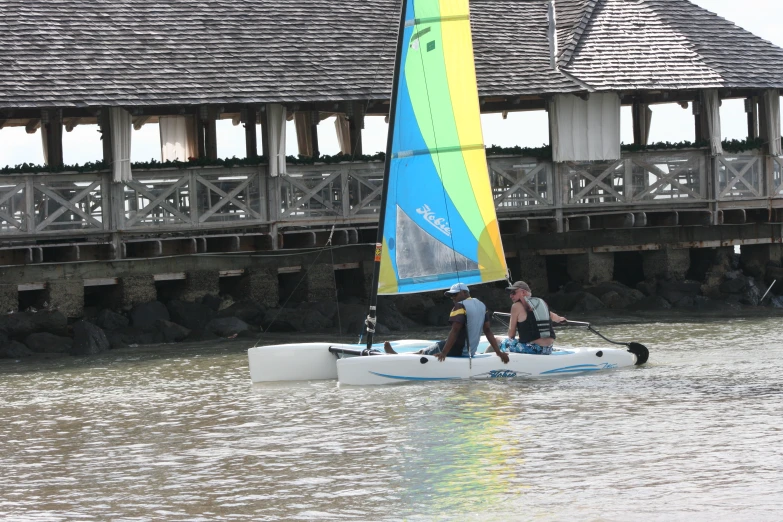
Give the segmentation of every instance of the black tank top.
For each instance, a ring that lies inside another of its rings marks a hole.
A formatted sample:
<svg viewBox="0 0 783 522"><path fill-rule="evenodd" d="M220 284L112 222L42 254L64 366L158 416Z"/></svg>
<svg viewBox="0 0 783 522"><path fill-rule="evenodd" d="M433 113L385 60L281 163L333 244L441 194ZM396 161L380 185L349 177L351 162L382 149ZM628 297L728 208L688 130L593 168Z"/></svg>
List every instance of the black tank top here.
<svg viewBox="0 0 783 522"><path fill-rule="evenodd" d="M527 315L525 320L517 323L517 333L519 342L528 343L541 338L542 337L536 323L535 316L531 311L527 311ZM556 338L555 333L550 320L549 324L550 336L552 339Z"/></svg>

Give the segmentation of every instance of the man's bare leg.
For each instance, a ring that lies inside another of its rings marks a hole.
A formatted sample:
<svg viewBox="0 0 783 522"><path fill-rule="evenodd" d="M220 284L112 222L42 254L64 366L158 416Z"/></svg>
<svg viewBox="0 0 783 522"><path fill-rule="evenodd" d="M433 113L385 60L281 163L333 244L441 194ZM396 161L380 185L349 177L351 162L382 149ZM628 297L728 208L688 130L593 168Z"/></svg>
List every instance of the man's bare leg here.
<svg viewBox="0 0 783 522"><path fill-rule="evenodd" d="M388 341L384 342L384 349L385 353L390 354L397 354L397 352L393 350L393 349Z"/></svg>

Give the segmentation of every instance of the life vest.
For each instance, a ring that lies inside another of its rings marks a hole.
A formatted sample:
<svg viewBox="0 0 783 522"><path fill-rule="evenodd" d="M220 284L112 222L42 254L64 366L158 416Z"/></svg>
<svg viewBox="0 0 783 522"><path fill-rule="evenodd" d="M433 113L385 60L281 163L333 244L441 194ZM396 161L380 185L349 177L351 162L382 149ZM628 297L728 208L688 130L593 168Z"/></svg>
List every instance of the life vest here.
<svg viewBox="0 0 783 522"><path fill-rule="evenodd" d="M536 297L524 297L525 300L531 309L528 313L528 317L527 321L534 323L538 334L538 338L554 338L549 308L545 301ZM533 319L531 321L530 316L532 311Z"/></svg>
<svg viewBox="0 0 783 522"><path fill-rule="evenodd" d="M466 342L467 354L464 350L462 355L468 355L472 356L476 353L479 343L486 315L486 307L479 299L469 298L462 301L461 304L465 306L466 314L466 321L465 328L467 329Z"/></svg>

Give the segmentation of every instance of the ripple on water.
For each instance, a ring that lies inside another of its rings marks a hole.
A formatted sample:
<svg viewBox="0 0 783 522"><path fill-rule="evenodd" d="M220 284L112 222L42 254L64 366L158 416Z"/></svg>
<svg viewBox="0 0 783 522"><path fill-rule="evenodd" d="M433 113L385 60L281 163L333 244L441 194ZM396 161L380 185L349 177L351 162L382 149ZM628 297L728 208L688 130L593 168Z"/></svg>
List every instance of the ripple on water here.
<svg viewBox="0 0 783 522"><path fill-rule="evenodd" d="M460 382L365 388L340 387L334 382L249 384L245 352L232 344L210 347L182 347L180 352L111 353L98 358L0 366L0 460L5 484L0 495L0 514L20 520L124 519L135 520L447 519L495 519L566 518L620 520L632 515L646 519L741 518L774 519L783 499L783 425L781 418L783 340L774 319L618 326L601 329L612 338L642 341L651 349L651 362L644 367L601 374L532 381ZM562 334L564 344L606 346L585 332Z"/></svg>

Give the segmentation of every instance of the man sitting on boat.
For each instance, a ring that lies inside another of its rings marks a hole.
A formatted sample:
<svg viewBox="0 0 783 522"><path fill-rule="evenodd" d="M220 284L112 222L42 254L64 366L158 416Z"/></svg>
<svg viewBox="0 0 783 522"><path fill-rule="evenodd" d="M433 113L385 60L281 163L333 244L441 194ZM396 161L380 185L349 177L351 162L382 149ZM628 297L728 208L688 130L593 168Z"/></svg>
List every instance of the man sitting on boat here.
<svg viewBox="0 0 783 522"><path fill-rule="evenodd" d="M469 287L463 283L456 283L444 294L452 299L454 306L450 314L451 329L446 340L436 342L429 347L415 353L426 355L435 355L441 363L447 357L474 357L479 344L481 333L483 331L492 348L506 365L509 360L508 355L501 350L496 339L491 330L491 314L480 300L471 298ZM384 351L389 354L396 354L389 342L384 342Z"/></svg>
<svg viewBox="0 0 783 522"><path fill-rule="evenodd" d="M552 351L552 347L556 336L553 327L553 322L557 323L566 321L565 318L550 311L547 304L542 299L533 297L529 285L522 281L517 281L507 288L512 302L508 334L508 338L501 342L501 350L518 353L549 355ZM519 338L515 338L518 332Z"/></svg>

